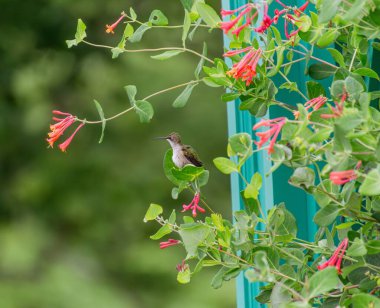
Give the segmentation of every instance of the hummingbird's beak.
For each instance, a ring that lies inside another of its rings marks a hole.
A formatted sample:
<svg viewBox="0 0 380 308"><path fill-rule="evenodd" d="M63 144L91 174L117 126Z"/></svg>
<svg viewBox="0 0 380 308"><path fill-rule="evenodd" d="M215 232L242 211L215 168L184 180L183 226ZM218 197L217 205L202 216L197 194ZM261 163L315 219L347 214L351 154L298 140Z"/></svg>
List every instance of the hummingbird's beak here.
<svg viewBox="0 0 380 308"><path fill-rule="evenodd" d="M169 137L156 137L154 138L152 139L154 140L165 140Z"/></svg>

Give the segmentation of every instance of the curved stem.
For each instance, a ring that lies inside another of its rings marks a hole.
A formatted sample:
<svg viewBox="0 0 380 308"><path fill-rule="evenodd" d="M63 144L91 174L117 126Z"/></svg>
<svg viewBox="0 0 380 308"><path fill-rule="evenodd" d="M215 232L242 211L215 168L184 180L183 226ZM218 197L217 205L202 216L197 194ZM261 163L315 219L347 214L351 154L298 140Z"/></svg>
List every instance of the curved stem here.
<svg viewBox="0 0 380 308"><path fill-rule="evenodd" d="M152 94L151 94L141 100L148 100L150 98L163 93L179 88L185 86L193 84L196 84L200 82L200 80L192 80L192 81L185 83L174 86L163 90L161 90Z"/></svg>
<svg viewBox="0 0 380 308"><path fill-rule="evenodd" d="M169 91L188 85L198 83L201 81L199 80L192 80L192 81L174 86L169 88L164 89L151 94L141 100L146 100L150 98ZM118 113L111 117L105 119L104 121L106 122L112 120L121 116L134 109L135 109L135 106L133 106L129 108L122 111L123 112ZM102 120L90 121L89 121L85 119L79 119L78 117L77 121L87 124L99 124L103 122Z"/></svg>
<svg viewBox="0 0 380 308"><path fill-rule="evenodd" d="M145 52L166 51L171 50L175 50L187 52L191 53L213 64L214 64L214 61L203 55L191 49L189 49L185 47L162 47L158 48L154 48L134 49L128 49L122 48L123 52L132 53ZM97 44L92 43L85 40L83 40L83 43L87 44L87 45L100 48L113 49L114 47L112 46Z"/></svg>

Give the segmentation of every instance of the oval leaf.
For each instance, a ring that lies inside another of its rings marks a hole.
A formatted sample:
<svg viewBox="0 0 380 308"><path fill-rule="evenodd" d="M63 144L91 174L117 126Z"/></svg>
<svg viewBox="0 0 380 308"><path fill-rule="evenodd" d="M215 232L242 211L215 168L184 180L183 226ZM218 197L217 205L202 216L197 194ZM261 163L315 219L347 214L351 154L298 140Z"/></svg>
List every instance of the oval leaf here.
<svg viewBox="0 0 380 308"><path fill-rule="evenodd" d="M163 213L163 209L162 206L158 205L159 204L155 204L151 203L146 213L144 218L144 222L151 221L151 220L155 220L159 215Z"/></svg>
<svg viewBox="0 0 380 308"><path fill-rule="evenodd" d="M220 171L225 174L230 174L233 172L238 172L238 168L236 164L231 160L227 158L223 157L218 157L213 160L214 164L217 168Z"/></svg>
<svg viewBox="0 0 380 308"><path fill-rule="evenodd" d="M221 20L219 16L212 7L206 4L198 2L196 5L196 8L201 17L205 22L205 23L214 28L217 27Z"/></svg>
<svg viewBox="0 0 380 308"><path fill-rule="evenodd" d="M152 106L149 102L143 100L139 100L135 102L135 110L138 115L140 119L140 122L144 123L148 123L152 118L154 114L154 110Z"/></svg>
<svg viewBox="0 0 380 308"><path fill-rule="evenodd" d="M175 56L183 52L183 50L170 50L172 51L167 51L163 53L157 55L151 56L152 59L161 60L165 60Z"/></svg>
<svg viewBox="0 0 380 308"><path fill-rule="evenodd" d="M105 119L103 110L99 102L95 100L94 101L95 105L100 117L100 118L102 122L102 128L101 135L99 141L100 144L103 140L105 127L106 125L106 119Z"/></svg>
<svg viewBox="0 0 380 308"><path fill-rule="evenodd" d="M183 91L175 100L172 105L172 106L176 108L180 108L185 106L194 88L197 84L190 84L186 86L186 87Z"/></svg>

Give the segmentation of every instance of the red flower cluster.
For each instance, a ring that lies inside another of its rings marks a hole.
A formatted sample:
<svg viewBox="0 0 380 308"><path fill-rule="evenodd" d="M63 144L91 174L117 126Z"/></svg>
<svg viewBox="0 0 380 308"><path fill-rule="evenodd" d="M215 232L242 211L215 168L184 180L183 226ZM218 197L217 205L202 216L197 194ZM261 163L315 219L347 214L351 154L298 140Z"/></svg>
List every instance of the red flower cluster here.
<svg viewBox="0 0 380 308"><path fill-rule="evenodd" d="M243 81L245 81L247 86L251 84L253 79L256 75L256 67L263 51L260 48L256 50L252 47L248 47L240 50L230 51L224 54L225 57L228 57L248 51L248 52L239 62L234 64L233 66L227 73L228 76L231 76L236 79L240 79Z"/></svg>
<svg viewBox="0 0 380 308"><path fill-rule="evenodd" d="M268 149L268 154L273 153L274 151L274 146L277 138L283 126L286 122L286 117L280 117L275 119L267 120L263 120L255 125L254 124L253 130L256 130L261 127L268 127L269 129L263 132L256 132L256 136L259 137L259 141L255 141L255 144L260 148L267 142L270 140L270 143Z"/></svg>
<svg viewBox="0 0 380 308"><path fill-rule="evenodd" d="M182 272L186 271L189 267L188 264L185 263L185 260L183 260L182 263L178 264L176 267L176 268L178 272Z"/></svg>
<svg viewBox="0 0 380 308"><path fill-rule="evenodd" d="M329 177L332 182L337 185L342 185L346 183L356 179L357 177L356 170L360 168L362 163L360 160L355 167L355 169L347 170L343 171L339 171L331 172Z"/></svg>
<svg viewBox="0 0 380 308"><path fill-rule="evenodd" d="M46 139L49 144L49 146L53 148L54 143L63 135L66 129L70 127L73 123L77 121L76 117L68 113L65 113L54 109L53 114L58 115L64 116L64 118L58 118L53 116L53 121L58 122L49 126L51 131L48 134L49 139ZM67 148L76 134L84 125L84 123L81 123L70 137L66 139L63 143L59 144L59 148L60 148L62 152L65 152Z"/></svg>
<svg viewBox="0 0 380 308"><path fill-rule="evenodd" d="M239 34L244 28L249 27L257 15L258 13L257 9L256 11L252 16L251 14L252 10L256 8L256 4L248 3L234 10L221 10L221 14L223 18L224 17L232 15L235 13L240 12L236 17L235 19L228 21L222 22L220 27L224 32L226 34L231 31L232 28L241 20L245 17L245 22L230 33L237 35L238 36Z"/></svg>
<svg viewBox="0 0 380 308"><path fill-rule="evenodd" d="M314 98L305 103L305 108L307 111L312 108L314 112L315 111L319 109L327 102L327 98L321 95L321 96ZM299 117L299 111L298 111L293 112L293 113L296 119ZM310 116L312 112L310 112L308 116Z"/></svg>
<svg viewBox="0 0 380 308"><path fill-rule="evenodd" d="M299 17L301 13L305 11L310 1L306 1L301 7L297 8L293 8L284 4L280 1L276 0L284 9L280 11L277 8L274 12L274 16L272 19L268 14L268 6L266 2L264 2L264 13L261 22L260 26L253 29L255 32L262 33L268 29L273 23L277 23L278 20L281 15L286 14L285 23L285 34L288 39L297 34L301 29L297 29L288 34L288 19L293 23L297 21L292 15L286 13L292 10L295 15ZM221 10L222 17L233 15L235 13L239 12L235 19L221 23L221 28L224 32L226 34L245 17L245 22L230 33L237 35L245 28L249 27L253 22L258 13L259 6L254 4L249 3L242 6L234 10ZM251 15L252 9L256 9L255 13Z"/></svg>
<svg viewBox="0 0 380 308"><path fill-rule="evenodd" d="M125 16L126 15L122 14L117 21L115 21L112 25L108 25L107 23L106 28L106 33L110 33L114 34L114 30L118 25L125 17Z"/></svg>
<svg viewBox="0 0 380 308"><path fill-rule="evenodd" d="M165 242L161 242L160 245L160 249L165 249L165 248L179 244L181 241L173 239L169 239L169 240Z"/></svg>
<svg viewBox="0 0 380 308"><path fill-rule="evenodd" d="M321 118L327 119L332 118L338 118L343 114L344 106L344 102L346 101L347 97L347 93L344 93L341 98L340 102L333 102L335 103L335 107L331 107L331 108L333 112L332 114L323 114L322 113Z"/></svg>
<svg viewBox="0 0 380 308"><path fill-rule="evenodd" d="M335 266L340 274L341 274L341 266L342 260L348 246L348 238L345 238L340 244L335 251L329 260L328 260L322 264L317 266L318 270L322 270L330 266Z"/></svg>
<svg viewBox="0 0 380 308"><path fill-rule="evenodd" d="M303 5L298 8L292 8L284 4L279 0L275 1L280 4L284 9L280 11L276 10L275 9L275 14L274 21L277 22L278 18L283 14L284 14L290 10L293 10L293 12L298 18L301 14L301 13L305 11L310 1L306 1ZM290 34L288 31L288 23L289 21L293 24L298 21L298 20L294 18L291 14L286 14L285 18L284 19L284 30L286 38L289 39L297 34L300 30L300 28L293 30Z"/></svg>
<svg viewBox="0 0 380 308"><path fill-rule="evenodd" d="M255 32L262 33L270 27L273 22L275 22L275 18L273 19L272 20L268 14L268 6L266 2L264 5L264 13L260 26L254 29ZM277 18L278 20L278 17Z"/></svg>
<svg viewBox="0 0 380 308"><path fill-rule="evenodd" d="M192 216L195 217L197 216L197 210L200 212L204 213L205 211L205 209L199 206L200 197L200 193L196 193L193 199L189 205L183 205L183 209L182 212L189 211L187 210L192 210Z"/></svg>

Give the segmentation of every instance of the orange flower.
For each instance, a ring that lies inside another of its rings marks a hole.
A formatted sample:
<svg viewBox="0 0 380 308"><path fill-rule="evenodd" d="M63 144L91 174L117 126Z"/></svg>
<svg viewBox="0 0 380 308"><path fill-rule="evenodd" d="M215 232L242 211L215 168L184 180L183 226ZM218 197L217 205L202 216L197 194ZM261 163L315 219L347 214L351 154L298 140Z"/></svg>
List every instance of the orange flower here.
<svg viewBox="0 0 380 308"><path fill-rule="evenodd" d="M114 30L118 25L125 17L125 16L126 15L122 14L117 21L112 24L113 25L108 25L107 23L106 28L106 33L110 33L114 34Z"/></svg>
<svg viewBox="0 0 380 308"><path fill-rule="evenodd" d="M53 120L57 123L49 125L51 130L48 134L48 138L45 140L48 142L49 146L53 148L54 144L64 133L73 123L77 121L77 117L76 117L69 113L65 113L54 109L53 114L56 115L64 116L64 118L58 118L53 116ZM84 126L84 123L81 123L74 132L69 138L59 145L59 147L64 153L68 146L80 128Z"/></svg>

